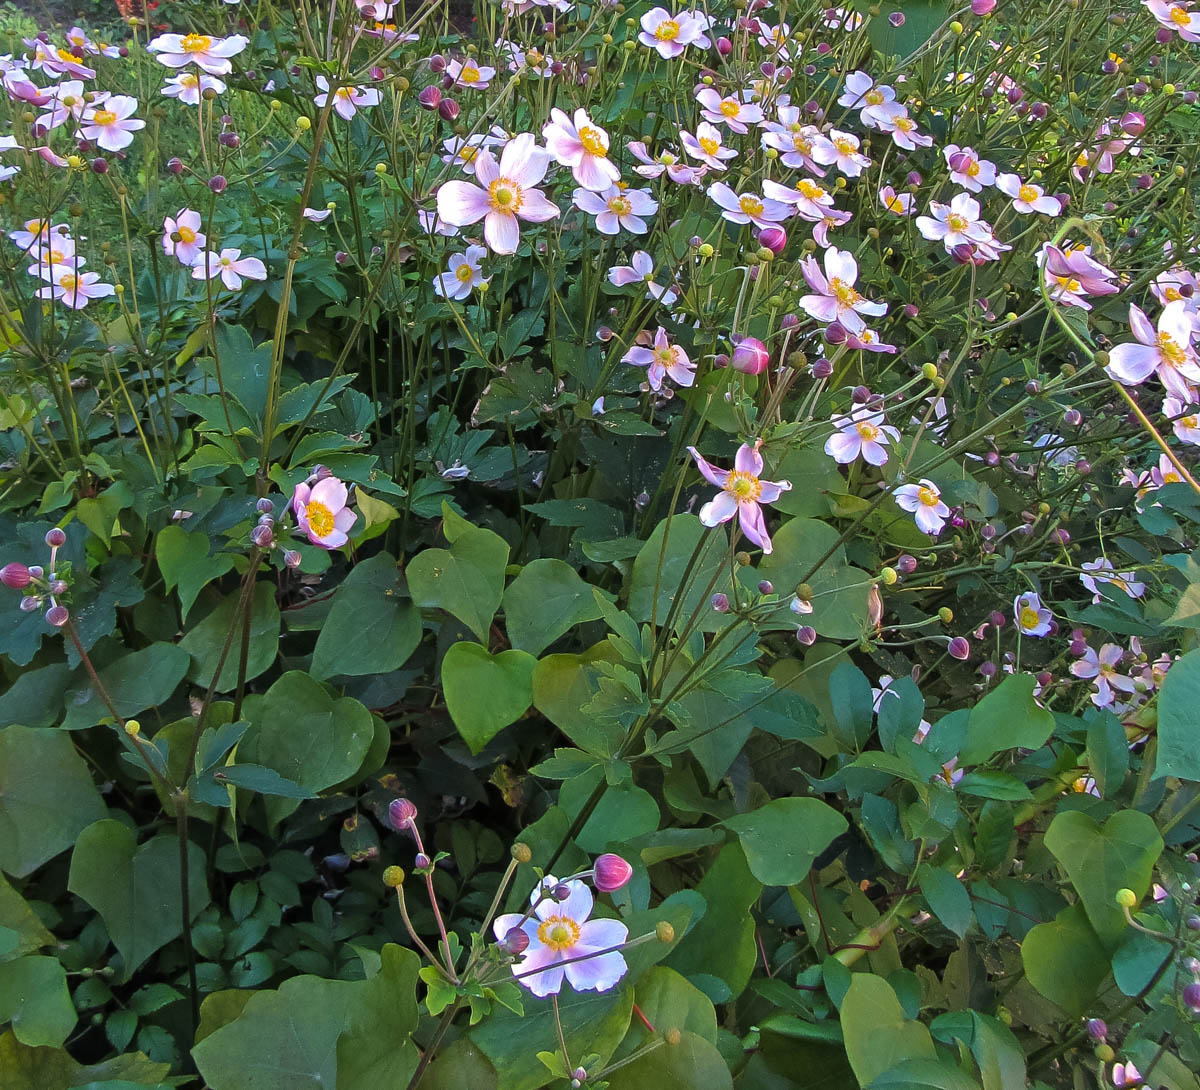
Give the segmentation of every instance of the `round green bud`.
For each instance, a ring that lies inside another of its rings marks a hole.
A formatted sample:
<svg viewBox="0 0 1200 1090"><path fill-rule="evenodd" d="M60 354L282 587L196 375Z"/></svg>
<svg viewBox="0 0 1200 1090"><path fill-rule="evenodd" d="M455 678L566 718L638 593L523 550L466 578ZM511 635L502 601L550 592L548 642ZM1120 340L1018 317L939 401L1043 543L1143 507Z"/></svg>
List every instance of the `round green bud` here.
<svg viewBox="0 0 1200 1090"><path fill-rule="evenodd" d="M124 727L125 733L131 737L137 737L140 733L141 729L139 721L135 719L130 719L125 722Z"/></svg>
<svg viewBox="0 0 1200 1090"><path fill-rule="evenodd" d="M954 617L953 610L948 607L941 607L938 611L938 616L940 621L945 624L953 623Z"/></svg>
<svg viewBox="0 0 1200 1090"><path fill-rule="evenodd" d="M922 375L927 381L932 382L938 378L938 370L937 365L931 362L927 362L922 367Z"/></svg>
<svg viewBox="0 0 1200 1090"><path fill-rule="evenodd" d="M886 566L881 569L880 574L881 581L888 586L894 585L897 582L898 576L896 569L890 566Z"/></svg>
<svg viewBox="0 0 1200 1090"><path fill-rule="evenodd" d="M386 886L390 888L396 888L403 884L405 877L405 873L402 867L392 865L386 868L383 873L383 881Z"/></svg>
<svg viewBox="0 0 1200 1090"><path fill-rule="evenodd" d="M1135 893L1129 888L1120 888L1115 895L1115 901L1118 906L1125 908L1133 908L1137 903L1138 899Z"/></svg>
<svg viewBox="0 0 1200 1090"><path fill-rule="evenodd" d="M675 938L675 930L669 922L665 921L660 921L656 926L655 932L657 938L661 943L668 944L673 942Z"/></svg>
<svg viewBox="0 0 1200 1090"><path fill-rule="evenodd" d="M520 864L528 864L532 858L532 852L530 847L526 844L518 841L513 844L510 851L511 857Z"/></svg>

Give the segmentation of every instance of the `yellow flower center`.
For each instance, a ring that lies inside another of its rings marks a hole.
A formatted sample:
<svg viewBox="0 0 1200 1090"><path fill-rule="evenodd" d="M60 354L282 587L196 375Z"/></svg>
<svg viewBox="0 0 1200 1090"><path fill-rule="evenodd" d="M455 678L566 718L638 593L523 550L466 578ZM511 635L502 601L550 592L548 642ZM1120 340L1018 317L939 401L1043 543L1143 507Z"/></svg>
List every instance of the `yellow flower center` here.
<svg viewBox="0 0 1200 1090"><path fill-rule="evenodd" d="M881 430L869 423L864 421L856 424L856 430L858 434L864 442L873 442L878 439Z"/></svg>
<svg viewBox="0 0 1200 1090"><path fill-rule="evenodd" d="M78 58L70 51L59 47L56 51L59 58L61 60L68 63L78 63Z"/></svg>
<svg viewBox="0 0 1200 1090"><path fill-rule="evenodd" d="M464 144L459 150L458 155L464 162L469 163L473 162L479 154L479 150L475 145Z"/></svg>
<svg viewBox="0 0 1200 1090"><path fill-rule="evenodd" d="M194 33L190 33L182 39L181 44L182 50L187 53L200 53L208 51L213 44L211 37Z"/></svg>
<svg viewBox="0 0 1200 1090"><path fill-rule="evenodd" d="M838 277L832 277L829 282L830 291L842 306L848 307L861 298L859 294L855 288Z"/></svg>
<svg viewBox="0 0 1200 1090"><path fill-rule="evenodd" d="M219 259L219 264L225 268L233 268L233 263L232 259L226 256L221 256Z"/></svg>
<svg viewBox="0 0 1200 1090"><path fill-rule="evenodd" d="M193 73L184 73L180 78L179 83L181 87L188 88L194 88L199 86L199 77Z"/></svg>
<svg viewBox="0 0 1200 1090"><path fill-rule="evenodd" d="M1179 6L1173 6L1170 10L1170 18L1172 22L1179 26L1185 26L1189 23L1190 19L1189 13L1183 8Z"/></svg>
<svg viewBox="0 0 1200 1090"><path fill-rule="evenodd" d="M888 198L885 203L888 210L898 214L902 214L904 210L904 205L902 200L899 195L894 195Z"/></svg>
<svg viewBox="0 0 1200 1090"><path fill-rule="evenodd" d="M317 502L309 502L305 507L305 512L309 527L312 533L320 538L326 536L334 530L334 516L332 511L324 504Z"/></svg>
<svg viewBox="0 0 1200 1090"><path fill-rule="evenodd" d="M102 109L94 111L93 119L93 123L100 126L107 126L113 124L116 120L116 114L110 110Z"/></svg>
<svg viewBox="0 0 1200 1090"><path fill-rule="evenodd" d="M718 140L706 137L702 137L698 141L701 148L707 155L715 155L720 148L720 144Z"/></svg>
<svg viewBox="0 0 1200 1090"><path fill-rule="evenodd" d="M1082 168L1087 167L1089 162L1088 156L1086 152L1080 152L1076 159L1076 166Z"/></svg>
<svg viewBox="0 0 1200 1090"><path fill-rule="evenodd" d="M1177 422L1187 429L1195 429L1197 426L1198 419L1195 415L1190 415L1179 418Z"/></svg>
<svg viewBox="0 0 1200 1090"><path fill-rule="evenodd" d="M725 99L721 101L719 108L720 113L727 118L736 118L740 111L740 105L736 100L730 99Z"/></svg>
<svg viewBox="0 0 1200 1090"><path fill-rule="evenodd" d="M811 200L818 200L826 194L822 187L806 178L799 181L797 187L800 192L807 198Z"/></svg>
<svg viewBox="0 0 1200 1090"><path fill-rule="evenodd" d="M752 217L756 217L761 215L764 209L763 202L752 196L748 195L740 197L739 204L742 212Z"/></svg>
<svg viewBox="0 0 1200 1090"><path fill-rule="evenodd" d="M668 19L661 22L655 31L654 36L659 41L673 41L678 38L680 31L680 27L677 21Z"/></svg>
<svg viewBox="0 0 1200 1090"><path fill-rule="evenodd" d="M947 224L951 231L957 233L963 232L968 227L968 220L962 215L955 213L951 213L947 219Z"/></svg>
<svg viewBox="0 0 1200 1090"><path fill-rule="evenodd" d="M1039 618L1037 610L1025 604L1020 611L1020 624L1023 629L1030 629L1037 626L1039 622Z"/></svg>
<svg viewBox="0 0 1200 1090"><path fill-rule="evenodd" d="M670 166L675 164L676 160L675 156L669 152L662 152L659 156L657 161L662 165ZM704 142L700 140L701 146L704 146Z"/></svg>
<svg viewBox="0 0 1200 1090"><path fill-rule="evenodd" d="M188 244L194 243L196 239L196 232L192 229L185 226L177 225L176 232L179 236L180 242Z"/></svg>
<svg viewBox="0 0 1200 1090"><path fill-rule="evenodd" d="M338 88L335 93L337 98L347 101L352 101L357 88L349 86Z"/></svg>
<svg viewBox="0 0 1200 1090"><path fill-rule="evenodd" d="M1162 476L1164 484L1177 483L1181 483L1182 479L1178 473L1174 471L1169 471L1161 475Z"/></svg>
<svg viewBox="0 0 1200 1090"><path fill-rule="evenodd" d="M493 210L509 214L515 214L519 209L522 203L522 196L520 187L510 180L505 178L498 178L489 185L489 196Z"/></svg>
<svg viewBox="0 0 1200 1090"><path fill-rule="evenodd" d="M69 291L75 290L79 283L79 279L72 273L65 273L58 278L58 283L64 290Z"/></svg>
<svg viewBox="0 0 1200 1090"><path fill-rule="evenodd" d="M1167 302L1173 302L1183 298L1178 289L1172 286L1165 289L1164 294Z"/></svg>
<svg viewBox="0 0 1200 1090"><path fill-rule="evenodd" d="M812 146L811 140L798 133L793 133L793 149L804 154L811 152Z"/></svg>
<svg viewBox="0 0 1200 1090"><path fill-rule="evenodd" d="M653 353L655 361L662 368L667 369L673 366L676 360L676 349L671 346L655 349Z"/></svg>
<svg viewBox="0 0 1200 1090"><path fill-rule="evenodd" d="M574 920L566 916L552 915L540 923L537 932L539 941L554 952L559 953L570 949L578 943L580 938L580 927Z"/></svg>
<svg viewBox="0 0 1200 1090"><path fill-rule="evenodd" d="M1160 354L1166 363L1171 366L1178 367L1185 359L1185 350L1168 333L1159 332L1157 338Z"/></svg>
<svg viewBox="0 0 1200 1090"><path fill-rule="evenodd" d="M906 116L895 119L894 127L900 131L906 133L916 130L916 122L911 118Z"/></svg>
<svg viewBox="0 0 1200 1090"><path fill-rule="evenodd" d="M739 504L756 502L760 498L762 490L761 483L757 477L747 472L735 470L729 472L723 490L733 496Z"/></svg>
<svg viewBox="0 0 1200 1090"><path fill-rule="evenodd" d="M25 222L24 227L27 232L39 235L45 230L48 225L48 221L37 219L33 219Z"/></svg>
<svg viewBox="0 0 1200 1090"><path fill-rule="evenodd" d="M837 149L842 155L849 156L855 154L857 150L856 142L851 137L837 137L832 142Z"/></svg>
<svg viewBox="0 0 1200 1090"><path fill-rule="evenodd" d="M462 263L455 271L455 276L460 283L467 283L471 281L473 275L473 271L468 263Z"/></svg>
<svg viewBox="0 0 1200 1090"><path fill-rule="evenodd" d="M1062 276L1054 277L1059 285L1067 291L1073 293L1079 293L1081 290L1081 285L1078 280L1070 277Z"/></svg>
<svg viewBox="0 0 1200 1090"><path fill-rule="evenodd" d="M631 211L631 203L625 196L614 196L607 202L607 206L610 211L619 216L628 215Z"/></svg>
<svg viewBox="0 0 1200 1090"><path fill-rule="evenodd" d="M972 178L977 176L980 172L981 168L979 162L972 160L968 165L965 173Z"/></svg>
<svg viewBox="0 0 1200 1090"><path fill-rule="evenodd" d="M1024 184L1019 187L1018 196L1020 200L1027 203L1031 203L1037 199L1039 195L1038 190L1029 184Z"/></svg>
<svg viewBox="0 0 1200 1090"><path fill-rule="evenodd" d="M865 102L871 105L879 105L885 101L884 96L880 90L872 89L864 96Z"/></svg>
<svg viewBox="0 0 1200 1090"><path fill-rule="evenodd" d="M579 138L580 142L588 153L594 156L603 157L607 155L607 146L604 135L599 129L585 125L579 131Z"/></svg>
<svg viewBox="0 0 1200 1090"><path fill-rule="evenodd" d="M1079 777L1073 781L1073 789L1075 793L1086 793L1088 789L1087 777Z"/></svg>
<svg viewBox="0 0 1200 1090"><path fill-rule="evenodd" d="M469 83L474 83L479 81L480 75L478 68L473 65L464 65L459 74L459 78L462 82Z"/></svg>
<svg viewBox="0 0 1200 1090"><path fill-rule="evenodd" d="M931 507L936 507L940 502L940 494L935 490L927 486L921 486L918 491L918 498L923 505Z"/></svg>

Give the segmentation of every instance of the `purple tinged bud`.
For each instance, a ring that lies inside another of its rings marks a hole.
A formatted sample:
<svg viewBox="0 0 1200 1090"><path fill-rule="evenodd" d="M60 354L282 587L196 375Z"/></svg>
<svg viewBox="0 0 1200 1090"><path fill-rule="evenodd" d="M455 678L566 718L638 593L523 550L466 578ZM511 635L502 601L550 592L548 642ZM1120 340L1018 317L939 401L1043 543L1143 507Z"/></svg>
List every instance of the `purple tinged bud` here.
<svg viewBox="0 0 1200 1090"><path fill-rule="evenodd" d="M1100 1042L1105 1040L1108 1032L1108 1028L1105 1022L1099 1018L1090 1018L1086 1025L1086 1030L1089 1037L1094 1040Z"/></svg>
<svg viewBox="0 0 1200 1090"><path fill-rule="evenodd" d="M123 60L129 56L129 50L127 45L123 45L118 48L118 54Z"/></svg>
<svg viewBox="0 0 1200 1090"><path fill-rule="evenodd" d="M1007 98L1010 104L1014 105L1021 101L1024 97L1024 91L1019 87L1012 87L1007 93Z"/></svg>
<svg viewBox="0 0 1200 1090"><path fill-rule="evenodd" d="M217 175L209 179L208 186L213 193L218 194L224 192L227 187L227 181L225 177L221 175Z"/></svg>
<svg viewBox="0 0 1200 1090"><path fill-rule="evenodd" d="M460 111L460 107L456 100L449 98L443 98L438 105L437 110L440 117L447 122L453 122L459 115Z"/></svg>
<svg viewBox="0 0 1200 1090"><path fill-rule="evenodd" d="M69 588L67 583L60 579L55 579L49 585L47 589L52 596L61 596L66 594Z"/></svg>
<svg viewBox="0 0 1200 1090"><path fill-rule="evenodd" d="M65 625L69 618L69 613L66 607L62 605L55 605L46 611L45 618L46 622L54 627L61 627Z"/></svg>
<svg viewBox="0 0 1200 1090"><path fill-rule="evenodd" d="M770 250L773 254L778 255L783 251L787 243L787 235L784 229L780 227L769 227L760 231L758 235L758 241L760 245Z"/></svg>
<svg viewBox="0 0 1200 1090"><path fill-rule="evenodd" d="M824 56L831 52L831 47L829 43L825 42L818 43L816 50L819 56Z"/></svg>
<svg viewBox="0 0 1200 1090"><path fill-rule="evenodd" d="M1085 459L1081 459L1076 462L1074 467L1077 474L1081 476L1089 476L1092 470L1091 463Z"/></svg>
<svg viewBox="0 0 1200 1090"><path fill-rule="evenodd" d="M731 366L738 372L749 375L757 375L762 373L767 367L769 363L769 352L761 340L753 337L743 337L734 348L731 358Z"/></svg>
<svg viewBox="0 0 1200 1090"><path fill-rule="evenodd" d="M30 565L29 571L32 578L39 581L45 574L43 567L39 565Z"/></svg>
<svg viewBox="0 0 1200 1090"><path fill-rule="evenodd" d="M437 110L442 98L442 93L440 88L435 85L428 85L421 90L418 95L418 100L421 106L425 109L431 111Z"/></svg>
<svg viewBox="0 0 1200 1090"><path fill-rule="evenodd" d="M424 852L418 852L414 858L414 866L418 869L425 869L431 867L431 860Z"/></svg>
<svg viewBox="0 0 1200 1090"><path fill-rule="evenodd" d="M1007 618L1005 614L998 610L994 610L989 615L989 623L998 628L1002 628L1007 622Z"/></svg>
<svg viewBox="0 0 1200 1090"><path fill-rule="evenodd" d="M274 504L269 498L263 497L256 501L256 510L262 514L271 514L274 510Z"/></svg>
<svg viewBox="0 0 1200 1090"><path fill-rule="evenodd" d="M618 855L611 853L604 853L596 859L594 867L594 883L597 890L608 893L618 891L628 884L633 874L633 869L630 863Z"/></svg>
<svg viewBox="0 0 1200 1090"><path fill-rule="evenodd" d="M730 55L733 50L733 44L729 38L723 36L717 39L716 47L718 54L724 57Z"/></svg>
<svg viewBox="0 0 1200 1090"><path fill-rule="evenodd" d="M1000 456L998 452L994 451L988 451L984 457L985 464L990 467L995 467L999 465L1000 461Z"/></svg>
<svg viewBox="0 0 1200 1090"><path fill-rule="evenodd" d="M981 17L990 13L995 9L997 0L971 0L971 9L973 14Z"/></svg>
<svg viewBox="0 0 1200 1090"><path fill-rule="evenodd" d="M970 642L964 637L958 636L950 639L947 649L948 654L953 658L960 661L966 661L970 655Z"/></svg>
<svg viewBox="0 0 1200 1090"><path fill-rule="evenodd" d="M855 404L866 404L871 398L871 393L868 387L861 385L857 385L852 392L852 399Z"/></svg>
<svg viewBox="0 0 1200 1090"><path fill-rule="evenodd" d="M1146 127L1146 118L1141 112L1135 111L1128 111L1120 118L1120 126L1125 134L1135 137L1140 136L1144 131Z"/></svg>
<svg viewBox="0 0 1200 1090"><path fill-rule="evenodd" d="M1110 59L1105 59L1101 65L1101 72L1106 75L1111 75L1116 73L1117 69L1116 63Z"/></svg>
<svg viewBox="0 0 1200 1090"><path fill-rule="evenodd" d="M980 528L980 535L985 540L993 540L996 536L998 531L994 525L987 523Z"/></svg>
<svg viewBox="0 0 1200 1090"><path fill-rule="evenodd" d="M172 157L167 162L166 166L168 171L173 174L178 175L183 173L184 165L181 159L177 157Z"/></svg>
<svg viewBox="0 0 1200 1090"><path fill-rule="evenodd" d="M1053 682L1053 675L1048 671L1040 671L1036 676L1037 683L1044 689Z"/></svg>
<svg viewBox="0 0 1200 1090"><path fill-rule="evenodd" d="M1068 531L1064 528L1059 527L1052 531L1050 535L1050 540L1054 543L1063 546L1069 544L1071 537Z"/></svg>
<svg viewBox="0 0 1200 1090"><path fill-rule="evenodd" d="M902 306L902 313L904 317L911 320L917 318L920 312L918 307L915 304L909 303Z"/></svg>
<svg viewBox="0 0 1200 1090"><path fill-rule="evenodd" d="M773 76L777 70L774 62L766 61L760 64L760 71L763 76L769 78Z"/></svg>
<svg viewBox="0 0 1200 1090"><path fill-rule="evenodd" d="M1084 639L1078 637L1072 639L1068 649L1070 654L1075 657L1081 657L1086 653L1088 645Z"/></svg>
<svg viewBox="0 0 1200 1090"><path fill-rule="evenodd" d="M833 366L830 360L824 357L820 357L813 363L812 370L813 377L819 379L827 379L833 374Z"/></svg>
<svg viewBox="0 0 1200 1090"><path fill-rule="evenodd" d="M285 566L291 569L295 569L299 568L302 562L302 556L297 550L286 550L283 557Z"/></svg>
<svg viewBox="0 0 1200 1090"><path fill-rule="evenodd" d="M554 886L550 893L551 898L557 902L562 903L569 899L571 892L570 886L566 882L562 882Z"/></svg>
<svg viewBox="0 0 1200 1090"><path fill-rule="evenodd" d="M797 627L796 634L796 641L803 646L811 646L817 640L817 633L814 627L807 625Z"/></svg>
<svg viewBox="0 0 1200 1090"><path fill-rule="evenodd" d="M1189 931L1200 931L1200 915L1192 914L1185 921L1185 925Z"/></svg>
<svg viewBox="0 0 1200 1090"><path fill-rule="evenodd" d="M1035 120L1040 121L1044 120L1048 117L1049 111L1049 105L1043 102L1035 102L1031 108L1031 115Z"/></svg>
<svg viewBox="0 0 1200 1090"><path fill-rule="evenodd" d="M436 73L440 73L444 71L446 67L446 59L440 54L434 54L429 59L430 70Z"/></svg>
<svg viewBox="0 0 1200 1090"><path fill-rule="evenodd" d="M1192 982L1183 989L1182 997L1184 1003L1192 1013L1200 1013L1200 983Z"/></svg>
<svg viewBox="0 0 1200 1090"><path fill-rule="evenodd" d="M1152 188L1153 184L1153 177L1149 174L1143 174L1137 177L1136 184L1138 189L1145 190Z"/></svg>
<svg viewBox="0 0 1200 1090"><path fill-rule="evenodd" d="M528 948L530 941L529 936L519 927L514 927L507 932L499 946L504 953L514 956L520 956Z"/></svg>
<svg viewBox="0 0 1200 1090"><path fill-rule="evenodd" d="M984 677L989 679L995 676L997 672L997 665L993 662L989 660L982 663L979 668L979 673Z"/></svg>
<svg viewBox="0 0 1200 1090"><path fill-rule="evenodd" d="M905 575L911 575L917 570L918 564L917 558L910 554L901 554L894 566L899 573Z"/></svg>
<svg viewBox="0 0 1200 1090"><path fill-rule="evenodd" d="M370 68L369 73L372 80L377 81L384 79L386 74L384 68L378 65L375 65Z"/></svg>
<svg viewBox="0 0 1200 1090"><path fill-rule="evenodd" d="M1082 415L1079 410L1072 408L1065 411L1063 419L1064 424L1069 427L1079 427L1082 422Z"/></svg>
<svg viewBox="0 0 1200 1090"><path fill-rule="evenodd" d="M19 605L20 610L24 612L34 612L40 605L40 599L34 596L24 596Z"/></svg>
<svg viewBox="0 0 1200 1090"><path fill-rule="evenodd" d="M342 265L346 263L348 259L348 253L341 250L335 251L334 259L336 264Z"/></svg>
<svg viewBox="0 0 1200 1090"><path fill-rule="evenodd" d="M13 589L22 589L30 584L31 576L29 568L22 564L13 561L0 569L0 581L6 586Z"/></svg>
<svg viewBox="0 0 1200 1090"><path fill-rule="evenodd" d="M758 589L761 594L770 594L774 592L774 588L773 583L769 580L761 580L758 584Z"/></svg>
<svg viewBox="0 0 1200 1090"><path fill-rule="evenodd" d="M388 817L392 827L398 831L408 831L413 827L417 814L417 807L408 799L403 797L392 800L388 808Z"/></svg>
<svg viewBox="0 0 1200 1090"><path fill-rule="evenodd" d="M1172 31L1164 27L1159 27L1156 32L1156 41L1160 44L1166 45L1172 41L1173 35Z"/></svg>
<svg viewBox="0 0 1200 1090"><path fill-rule="evenodd" d="M906 176L906 184L912 186L920 186L923 181L922 175L916 171L910 171Z"/></svg>
<svg viewBox="0 0 1200 1090"><path fill-rule="evenodd" d="M1198 100L1197 92L1193 90L1184 91L1183 100L1186 105L1191 106L1195 105Z"/></svg>
<svg viewBox="0 0 1200 1090"><path fill-rule="evenodd" d="M797 314L790 313L783 316L780 320L780 328L783 330L791 330L799 327L800 320Z"/></svg>
<svg viewBox="0 0 1200 1090"><path fill-rule="evenodd" d="M837 346L843 344L847 340L848 334L844 326L839 322L835 320L828 325L823 332L823 336L827 344L833 346Z"/></svg>
<svg viewBox="0 0 1200 1090"><path fill-rule="evenodd" d="M904 13L900 11L894 11L889 14L888 21L892 27L897 28L903 27L906 21L906 17Z"/></svg>
<svg viewBox="0 0 1200 1090"><path fill-rule="evenodd" d="M66 541L66 536L64 532L61 528L53 528L45 534L45 543L52 548L57 548L63 546Z"/></svg>
<svg viewBox="0 0 1200 1090"><path fill-rule="evenodd" d="M270 549L274 544L274 537L272 525L260 524L255 526L250 535L251 542L259 549Z"/></svg>
<svg viewBox="0 0 1200 1090"><path fill-rule="evenodd" d="M1139 80L1132 86L1132 93L1136 96L1143 96L1148 92L1149 88L1148 84L1145 81Z"/></svg>
<svg viewBox="0 0 1200 1090"><path fill-rule="evenodd" d="M729 600L726 594L718 592L712 595L710 602L712 609L719 613L726 613L729 609Z"/></svg>
<svg viewBox="0 0 1200 1090"><path fill-rule="evenodd" d="M92 172L98 175L103 175L107 173L109 168L108 160L99 157L92 160L91 165Z"/></svg>

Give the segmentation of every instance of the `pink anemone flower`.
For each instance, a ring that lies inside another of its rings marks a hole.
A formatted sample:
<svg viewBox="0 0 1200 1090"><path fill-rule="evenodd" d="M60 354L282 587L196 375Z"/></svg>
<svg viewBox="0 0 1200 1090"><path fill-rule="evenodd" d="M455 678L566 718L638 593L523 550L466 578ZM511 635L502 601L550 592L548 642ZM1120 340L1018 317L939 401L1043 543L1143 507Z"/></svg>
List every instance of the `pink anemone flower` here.
<svg viewBox="0 0 1200 1090"><path fill-rule="evenodd" d="M185 266L193 266L202 255L207 238L202 229L202 220L199 212L185 208L179 210L174 218L168 216L164 220L162 241L164 252L169 256L174 256Z"/></svg>
<svg viewBox="0 0 1200 1090"><path fill-rule="evenodd" d="M850 252L831 247L824 254L824 274L812 256L804 258L802 265L803 276L815 294L804 295L799 301L800 307L812 317L827 324L837 320L849 333L860 334L867 328L861 315L882 316L887 312L887 304L870 301L860 294L854 286L858 275L857 263Z"/></svg>
<svg viewBox="0 0 1200 1090"><path fill-rule="evenodd" d="M521 133L504 145L498 164L489 149L480 150L475 162L475 177L478 184L457 180L444 182L437 192L437 214L444 223L457 227L467 226L484 219L484 238L490 249L497 254L515 254L520 241L519 220L545 222L559 215L561 211L536 187L544 177L550 160L546 150L536 147L533 133Z"/></svg>
<svg viewBox="0 0 1200 1090"><path fill-rule="evenodd" d="M577 183L585 189L600 193L616 183L620 177L620 171L609 158L609 138L607 133L592 122L585 110L577 108L572 118L560 109L551 109L551 120L542 128L547 150L561 165L569 167Z"/></svg>
<svg viewBox="0 0 1200 1090"><path fill-rule="evenodd" d="M532 914L514 913L501 915L493 922L493 934L502 942L515 928L524 933L528 943L513 968L514 977L534 995L542 998L559 993L565 980L575 991L606 991L614 987L628 971L628 966L619 949L628 939L628 929L625 924L613 919L590 919L594 904L593 894L583 881L575 880L564 882L569 894L561 902L548 893L560 884L557 878L547 874L531 896Z"/></svg>
<svg viewBox="0 0 1200 1090"><path fill-rule="evenodd" d="M357 514L347 507L348 491L346 485L336 477L329 476L311 486L303 482L296 485L292 500L292 507L300 530L306 533L312 543L326 549L339 548L348 542L348 532L357 520Z"/></svg>
<svg viewBox="0 0 1200 1090"><path fill-rule="evenodd" d="M824 448L825 452L839 464L849 464L861 456L868 464L878 466L885 464L888 459L887 445L900 439L900 432L894 427L886 424L883 413L862 409L848 416L833 415L832 422L836 430L828 439Z"/></svg>
<svg viewBox="0 0 1200 1090"><path fill-rule="evenodd" d="M761 505L775 502L782 492L791 490L792 484L788 481L773 482L760 479L765 465L759 451L763 441L757 440L753 446L743 443L736 452L734 469L726 471L713 466L693 447L687 448L705 479L722 490L716 497L702 506L699 516L702 524L711 528L731 520L737 514L741 530L748 539L769 555L772 551L772 544L766 528Z"/></svg>
<svg viewBox="0 0 1200 1090"><path fill-rule="evenodd" d="M1191 344L1193 325L1183 303L1179 301L1167 305L1158 317L1157 330L1137 305L1130 306L1130 328L1137 342L1117 345L1110 350L1106 372L1113 378L1125 385L1140 385L1153 371L1173 397L1186 402L1192 400L1191 384L1200 383L1200 360Z"/></svg>
<svg viewBox="0 0 1200 1090"><path fill-rule="evenodd" d="M193 63L209 74L218 76L228 74L232 69L231 58L241 53L249 43L249 38L237 34L226 38L218 38L196 33L190 33L185 35L173 34L160 35L147 44L146 49L157 54L159 62L168 67L177 68Z"/></svg>
<svg viewBox="0 0 1200 1090"><path fill-rule="evenodd" d="M681 347L670 343L666 331L660 326L651 341L647 330L638 335L637 342L622 356L622 361L635 366L648 368L647 380L650 388L657 392L662 389L664 377L668 377L680 387L691 387L695 381L695 365Z"/></svg>
<svg viewBox="0 0 1200 1090"><path fill-rule="evenodd" d="M778 223L787 218L790 213L789 207L781 202L749 192L738 194L723 182L715 182L708 187L707 193L710 199L720 207L722 217L735 224L753 223L756 227L765 228Z"/></svg>
<svg viewBox="0 0 1200 1090"><path fill-rule="evenodd" d="M599 194L580 187L574 191L573 201L579 209L595 218L596 229L603 234L612 236L624 229L634 234L645 234L649 227L642 217L653 215L660 207L648 190L622 188L613 186Z"/></svg>

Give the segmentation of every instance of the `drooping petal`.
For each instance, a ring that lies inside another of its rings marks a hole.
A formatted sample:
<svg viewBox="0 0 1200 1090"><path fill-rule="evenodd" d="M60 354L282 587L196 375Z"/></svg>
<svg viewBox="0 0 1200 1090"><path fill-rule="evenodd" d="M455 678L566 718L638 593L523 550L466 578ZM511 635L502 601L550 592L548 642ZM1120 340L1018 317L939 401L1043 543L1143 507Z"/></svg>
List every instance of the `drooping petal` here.
<svg viewBox="0 0 1200 1090"><path fill-rule="evenodd" d="M772 550L772 544L768 534L760 505L754 502L746 502L739 505L739 520L742 531L750 541L762 548L764 554L770 554Z"/></svg>
<svg viewBox="0 0 1200 1090"><path fill-rule="evenodd" d="M728 472L713 466L701 455L696 448L691 446L687 448L695 461L700 472L710 483L719 488L723 488L728 476Z"/></svg>
<svg viewBox="0 0 1200 1090"><path fill-rule="evenodd" d="M699 513L700 520L703 525L710 528L731 520L737 512L738 504L736 500L730 493L722 491L714 499L703 505Z"/></svg>

